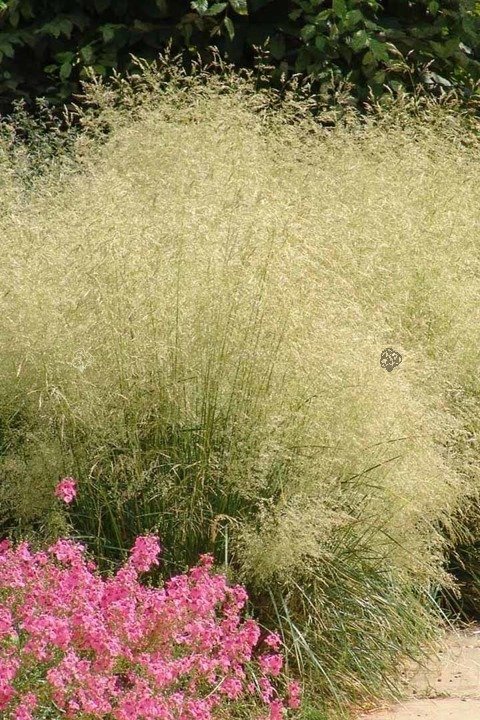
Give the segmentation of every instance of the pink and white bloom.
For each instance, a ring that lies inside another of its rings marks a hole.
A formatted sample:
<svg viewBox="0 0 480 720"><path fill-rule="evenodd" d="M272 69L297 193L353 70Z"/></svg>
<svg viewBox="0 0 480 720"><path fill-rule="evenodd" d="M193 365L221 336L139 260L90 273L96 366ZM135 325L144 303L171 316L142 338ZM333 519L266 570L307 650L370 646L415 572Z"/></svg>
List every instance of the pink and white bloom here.
<svg viewBox="0 0 480 720"><path fill-rule="evenodd" d="M207 720L228 715L228 705L253 695L270 708L270 720L282 720L286 711L299 705L299 683L289 685L287 701L281 699L277 677L282 667L282 657L273 650L278 637L271 635L269 653L258 656L259 626L253 619L243 619L240 613L248 594L241 586L230 586L225 576L212 574L213 556L203 554L197 566L167 581L162 588L144 587L138 580L139 574L157 564L161 546L155 535L137 537L127 563L112 577L104 578L87 558L84 546L69 539L60 539L44 552L33 552L25 542L15 547L5 543L0 549L0 713L3 720L35 720L37 701L47 711L53 702L68 720L90 717L102 720ZM35 674L28 678L28 692L20 690L24 667L35 667ZM64 478L62 496L72 497L72 478ZM248 669L252 664L259 687L249 681Z"/></svg>
<svg viewBox="0 0 480 720"><path fill-rule="evenodd" d="M55 496L61 499L67 504L71 503L76 496L76 480L71 477L66 477L61 480L57 485L55 489Z"/></svg>
<svg viewBox="0 0 480 720"><path fill-rule="evenodd" d="M152 565L159 565L158 556L161 550L161 547L157 538L154 535L138 536L131 551L130 562L138 572L145 572L151 569Z"/></svg>

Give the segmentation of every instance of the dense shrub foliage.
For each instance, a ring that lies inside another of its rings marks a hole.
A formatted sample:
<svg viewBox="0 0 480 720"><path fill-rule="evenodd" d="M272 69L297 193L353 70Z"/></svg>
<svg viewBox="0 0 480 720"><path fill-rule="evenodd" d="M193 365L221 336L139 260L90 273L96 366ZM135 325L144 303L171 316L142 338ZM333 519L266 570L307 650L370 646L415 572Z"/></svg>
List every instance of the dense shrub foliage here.
<svg viewBox="0 0 480 720"><path fill-rule="evenodd" d="M12 98L46 96L58 102L68 100L76 90L86 68L92 66L97 73L107 75L115 68L122 70L130 64L130 53L152 60L169 39L188 56L197 51L208 57L208 45L214 42L237 64L251 66L254 58L253 47L267 42L275 70L271 79L275 82L292 72L311 73L322 82L350 79L360 98L364 97L369 86L378 94L386 84L393 89L412 82L411 73L431 62L423 81L429 85L468 84L468 77L479 77L478 43L479 21L478 5L471 0L322 0L229 0L222 2L211 0L150 0L140 3L130 0L19 0L0 0L0 92L6 103Z"/></svg>

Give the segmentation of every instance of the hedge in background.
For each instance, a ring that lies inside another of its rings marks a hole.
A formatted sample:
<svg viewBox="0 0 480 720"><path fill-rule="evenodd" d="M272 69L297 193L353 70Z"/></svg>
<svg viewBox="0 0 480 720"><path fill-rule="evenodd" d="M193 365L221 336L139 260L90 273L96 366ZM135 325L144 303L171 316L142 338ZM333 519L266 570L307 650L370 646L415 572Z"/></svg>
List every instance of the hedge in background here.
<svg viewBox="0 0 480 720"><path fill-rule="evenodd" d="M127 0L0 0L0 107L4 109L16 98L31 100L36 96L45 96L57 103L68 101L77 90L87 67L93 67L97 73L107 76L115 69L122 70L129 66L131 53L149 59L154 59L171 38L176 50L185 49L186 57L199 51L204 59L212 42L239 66L253 67L254 47L266 43L274 63L273 82L293 72L310 73L321 82L346 79L353 84L360 99L365 98L370 87L377 95L382 93L386 84L394 90L418 77L418 69L430 63L429 72L421 76L430 85L467 85L480 77L479 49L480 25L480 5L472 0L331 0L228 0L220 3L210 0L146 0L140 3Z"/></svg>

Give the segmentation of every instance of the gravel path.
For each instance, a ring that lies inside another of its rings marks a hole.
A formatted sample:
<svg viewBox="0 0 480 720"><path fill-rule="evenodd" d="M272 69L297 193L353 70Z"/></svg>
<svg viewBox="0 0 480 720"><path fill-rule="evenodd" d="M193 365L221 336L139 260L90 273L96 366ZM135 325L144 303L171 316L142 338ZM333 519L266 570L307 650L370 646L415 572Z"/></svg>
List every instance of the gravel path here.
<svg viewBox="0 0 480 720"><path fill-rule="evenodd" d="M480 627L472 626L465 630L449 633L446 639L445 647L426 669L418 673L411 681L407 699L393 707L362 715L358 720L480 720Z"/></svg>

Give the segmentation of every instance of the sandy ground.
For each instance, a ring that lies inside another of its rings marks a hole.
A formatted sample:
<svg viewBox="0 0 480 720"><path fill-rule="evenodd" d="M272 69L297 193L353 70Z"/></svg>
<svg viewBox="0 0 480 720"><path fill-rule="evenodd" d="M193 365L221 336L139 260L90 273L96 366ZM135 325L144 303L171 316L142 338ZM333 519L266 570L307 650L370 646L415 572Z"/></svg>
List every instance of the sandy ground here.
<svg viewBox="0 0 480 720"><path fill-rule="evenodd" d="M357 720L480 720L480 626L472 626L464 630L451 632L447 636L444 649L431 662L427 668L418 672L409 682L406 700L393 707L375 711L360 716Z"/></svg>

